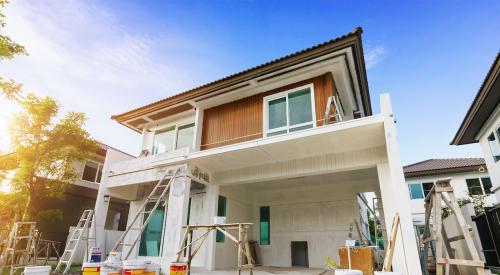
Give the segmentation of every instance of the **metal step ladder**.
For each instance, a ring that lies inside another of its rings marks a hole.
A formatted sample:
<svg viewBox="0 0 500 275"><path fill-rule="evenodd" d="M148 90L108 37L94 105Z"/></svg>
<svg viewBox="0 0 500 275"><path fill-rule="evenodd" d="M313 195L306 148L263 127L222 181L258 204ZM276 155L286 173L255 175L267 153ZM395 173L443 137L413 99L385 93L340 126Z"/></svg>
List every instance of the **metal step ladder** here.
<svg viewBox="0 0 500 275"><path fill-rule="evenodd" d="M144 201L134 217L113 247L110 253L123 251L123 247L128 247L128 251L125 256L121 255L123 260L127 260L136 244L140 240L142 233L147 226L154 213L162 201L166 200L170 186L180 170L180 168L176 168L173 173L169 173L169 169L165 174L158 182ZM126 243L125 239L130 231L134 231L137 233L131 242ZM136 223L141 216L143 221L139 227ZM154 204L151 209L146 206Z"/></svg>
<svg viewBox="0 0 500 275"><path fill-rule="evenodd" d="M85 259L87 256L89 251L89 247L95 246L95 237L89 238L89 232L93 225L95 220L94 209L90 209L88 210L84 210L78 222L76 227L70 235L70 237L68 240L64 251L60 258L58 263L54 271L56 273L64 264L63 274L68 272L74 259L75 254L79 244L81 240L86 240L87 242L85 254ZM86 236L83 235L86 233Z"/></svg>
<svg viewBox="0 0 500 275"><path fill-rule="evenodd" d="M323 119L323 125L326 125L332 123L331 119L334 119L333 123L334 122L342 122L344 118L344 113L341 102L340 101L338 97L334 96L329 96L327 102L326 107ZM333 115L332 113L333 110Z"/></svg>
<svg viewBox="0 0 500 275"><path fill-rule="evenodd" d="M7 266L10 268L10 274L12 275L17 269L24 268L32 258L35 248L35 244L36 222L15 222L9 235L7 243L5 248L0 256L0 274L2 274L2 267Z"/></svg>

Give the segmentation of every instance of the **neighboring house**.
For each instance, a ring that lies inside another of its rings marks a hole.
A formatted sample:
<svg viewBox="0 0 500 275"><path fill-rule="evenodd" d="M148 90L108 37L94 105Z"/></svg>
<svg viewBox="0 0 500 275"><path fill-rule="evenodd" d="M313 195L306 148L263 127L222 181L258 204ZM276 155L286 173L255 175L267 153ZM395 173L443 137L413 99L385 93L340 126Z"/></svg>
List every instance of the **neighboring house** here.
<svg viewBox="0 0 500 275"><path fill-rule="evenodd" d="M381 95L381 114L373 114L368 87L360 28L346 35L246 70L113 117L119 123L143 135L141 157L127 160L110 157L106 160L96 205L98 224L102 224L108 207L103 197L110 195L131 201L129 219L135 216L151 188L167 171L181 168L181 174L173 180L167 204L158 209L131 255L152 260L162 265L163 272L175 258L182 238L182 226L188 224L213 224L215 216L227 216L227 222L253 222L250 239L258 241L259 260L262 265L288 267L293 265L323 268L327 257L337 257L337 248L344 245L353 219L360 219L357 193L372 192L382 199L385 223L391 225L397 211L402 219L393 264L395 271L415 275L421 274L409 204L410 198L406 188L399 153L395 123L389 96ZM193 260L193 265L211 270L237 267L236 248L224 235L214 234L201 249ZM97 232L97 243L103 245L101 226ZM132 240L138 234L131 231L127 240Z"/></svg>
<svg viewBox="0 0 500 275"><path fill-rule="evenodd" d="M493 186L491 190L495 193L498 202L500 199L500 104L500 51L496 56L495 60L486 76L454 138L450 144L461 145L479 142L484 156L485 161Z"/></svg>
<svg viewBox="0 0 500 275"><path fill-rule="evenodd" d="M487 205L492 205L498 202L496 198L492 195L492 184L483 158L451 158L449 159L430 159L405 166L404 170L406 181L410 195L411 200L410 204L414 225L423 230L425 209L424 206L424 199L432 188L435 181L444 178L451 178L451 184L454 190L454 193L457 199L469 197L475 195L488 195L485 200Z"/></svg>

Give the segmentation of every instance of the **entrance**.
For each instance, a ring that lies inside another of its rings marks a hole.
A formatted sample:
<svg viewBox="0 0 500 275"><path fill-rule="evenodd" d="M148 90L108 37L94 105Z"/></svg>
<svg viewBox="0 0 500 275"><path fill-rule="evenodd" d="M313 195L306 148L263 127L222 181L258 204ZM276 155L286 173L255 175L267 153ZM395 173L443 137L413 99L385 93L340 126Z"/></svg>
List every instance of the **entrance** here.
<svg viewBox="0 0 500 275"><path fill-rule="evenodd" d="M292 262L292 266L309 267L308 258L308 246L306 241L292 241L291 244Z"/></svg>

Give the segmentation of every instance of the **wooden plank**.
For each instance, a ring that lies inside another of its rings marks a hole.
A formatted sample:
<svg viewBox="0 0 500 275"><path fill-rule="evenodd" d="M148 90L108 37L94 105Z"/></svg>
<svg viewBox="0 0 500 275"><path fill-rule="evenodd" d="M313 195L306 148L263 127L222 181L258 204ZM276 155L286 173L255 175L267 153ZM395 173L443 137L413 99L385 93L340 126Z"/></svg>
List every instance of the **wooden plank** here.
<svg viewBox="0 0 500 275"><path fill-rule="evenodd" d="M447 235L446 231L444 227L442 227L441 231L443 238L444 244L449 258L455 258L455 254L450 244L450 242L447 236ZM460 275L460 272L457 266L455 265L453 265L450 267L454 275Z"/></svg>
<svg viewBox="0 0 500 275"><path fill-rule="evenodd" d="M368 247L350 247L351 267L353 269L362 271L364 275L373 275L374 271L375 261L374 262L375 257L372 249ZM348 251L347 247L338 247L339 265L339 269L349 269L348 256ZM327 274L333 274L332 272Z"/></svg>
<svg viewBox="0 0 500 275"><path fill-rule="evenodd" d="M480 261L473 260L459 259L439 258L437 258L436 261L440 264L460 265L466 266L483 267L484 267L484 262Z"/></svg>
<svg viewBox="0 0 500 275"><path fill-rule="evenodd" d="M441 198L442 194L438 192L435 192L434 199L434 213L434 217L433 230L434 236L437 236L434 242L435 248L435 252L436 258L442 258L442 239L439 235L441 234L442 221L441 212ZM444 275L444 266L437 264L436 267L436 275Z"/></svg>
<svg viewBox="0 0 500 275"><path fill-rule="evenodd" d="M391 236L390 238L388 250L385 257L383 267L383 271L390 271L392 266L392 261L394 253L395 245L397 237L397 233L399 226L400 220L399 215L397 212L393 220L393 223L391 231Z"/></svg>

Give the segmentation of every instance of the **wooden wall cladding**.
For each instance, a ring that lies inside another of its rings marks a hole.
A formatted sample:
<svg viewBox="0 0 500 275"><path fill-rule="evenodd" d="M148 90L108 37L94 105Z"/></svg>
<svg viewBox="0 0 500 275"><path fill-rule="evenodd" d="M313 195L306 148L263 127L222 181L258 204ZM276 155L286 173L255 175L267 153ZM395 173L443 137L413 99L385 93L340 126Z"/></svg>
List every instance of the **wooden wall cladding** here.
<svg viewBox="0 0 500 275"><path fill-rule="evenodd" d="M201 144L201 150L203 150L252 140L262 138L263 128L263 98L269 95L281 92L312 83L314 87L315 107L317 120L321 120L324 114L328 97L332 95L336 95L336 90L333 77L331 73L326 74L292 84L259 94L204 110L202 137ZM318 126L323 125L322 121L317 121Z"/></svg>

